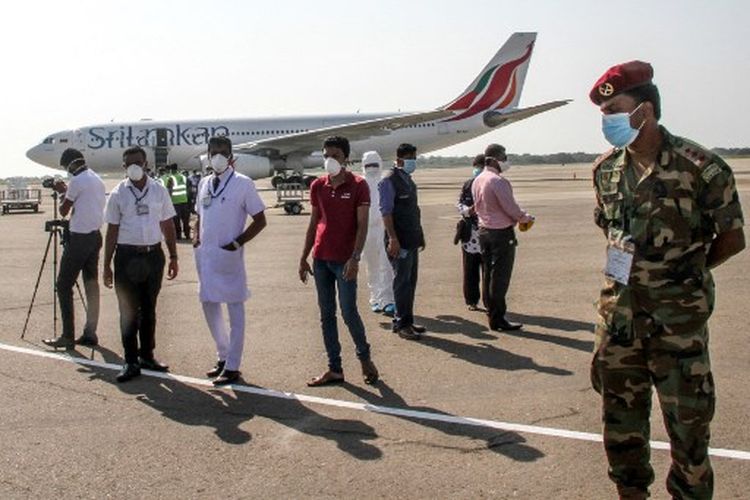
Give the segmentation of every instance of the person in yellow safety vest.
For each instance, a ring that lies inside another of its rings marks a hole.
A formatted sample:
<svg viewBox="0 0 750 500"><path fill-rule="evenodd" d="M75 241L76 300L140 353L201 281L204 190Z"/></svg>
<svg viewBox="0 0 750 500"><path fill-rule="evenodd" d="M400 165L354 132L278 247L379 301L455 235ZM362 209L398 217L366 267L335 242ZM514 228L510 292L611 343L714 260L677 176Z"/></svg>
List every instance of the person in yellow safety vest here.
<svg viewBox="0 0 750 500"><path fill-rule="evenodd" d="M191 239L190 232L190 206L188 202L187 181L184 175L178 172L176 164L172 164L167 167L169 171L162 178L169 193L176 213L174 221L177 237L179 239Z"/></svg>

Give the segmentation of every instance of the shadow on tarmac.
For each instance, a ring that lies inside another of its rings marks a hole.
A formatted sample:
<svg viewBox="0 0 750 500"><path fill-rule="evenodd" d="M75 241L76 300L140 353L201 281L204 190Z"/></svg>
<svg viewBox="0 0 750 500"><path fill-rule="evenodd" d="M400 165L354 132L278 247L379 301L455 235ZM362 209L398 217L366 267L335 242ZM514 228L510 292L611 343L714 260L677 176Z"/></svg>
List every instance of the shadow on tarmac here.
<svg viewBox="0 0 750 500"><path fill-rule="evenodd" d="M240 445L248 443L252 437L250 433L242 429L241 425L255 417L264 417L304 434L334 441L339 449L360 460L373 460L382 457L382 450L367 442L379 437L372 427L358 420L336 419L319 414L296 400L276 398L217 389L206 390L175 380L155 379L143 376L122 384L116 382L115 375L111 370L81 365L78 371L88 374L91 380L99 380L113 384L123 393L135 396L137 400L158 412L164 417L183 425L211 427L218 438L229 444ZM110 363L122 363L122 358L107 349L97 348Z"/></svg>
<svg viewBox="0 0 750 500"><path fill-rule="evenodd" d="M471 451L480 451L486 449L520 462L531 462L545 456L540 450L526 444L526 439L517 433L490 428L429 420L413 417L394 415L389 416L404 419L426 427L434 429L449 435L484 441L484 445L480 448ZM410 406L406 401L381 379L373 388L378 394L361 387L346 383L341 386L348 390L354 395L374 405L393 407L404 410L426 412L443 415L451 415L445 412L428 407L418 406Z"/></svg>

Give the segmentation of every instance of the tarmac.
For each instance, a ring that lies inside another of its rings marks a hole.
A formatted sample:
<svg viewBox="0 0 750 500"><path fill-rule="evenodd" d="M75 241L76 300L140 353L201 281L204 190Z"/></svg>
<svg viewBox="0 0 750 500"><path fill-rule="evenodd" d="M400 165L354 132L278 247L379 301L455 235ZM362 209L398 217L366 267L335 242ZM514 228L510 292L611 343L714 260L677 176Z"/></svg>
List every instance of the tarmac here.
<svg viewBox="0 0 750 500"><path fill-rule="evenodd" d="M267 209L268 227L245 249L249 281L253 296L247 303L247 326L242 385L214 390L203 375L216 358L197 296L197 278L190 244L179 244L180 274L174 281L165 281L159 300L156 357L172 367L169 377L149 372L125 385L114 382L122 354L115 293L103 287L98 347L79 349L69 356L46 349L40 340L53 334L52 265L47 261L25 338L20 339L47 240L43 222L52 217L51 197L45 196L44 213L1 216L0 226L0 498L448 498L599 499L616 497L601 442L600 400L589 382L596 300L602 280L605 240L592 218L591 166L515 166L509 173L519 203L538 218L530 231L517 234L520 241L508 300L512 319L524 323L522 332L489 332L484 313L467 311L462 297L460 248L452 244L459 190L472 169L429 169L416 172L428 248L421 255L415 314L430 331L421 342L408 342L391 333L389 318L369 311L364 269L359 276L359 307L382 379L376 386L365 386L346 327L339 321L347 384L309 389L305 382L326 369L314 285L299 283L297 269L310 207L300 216L286 215L280 207ZM719 395L711 440L716 481L715 499L746 498L750 473L750 433L747 423L750 394L746 312L750 297L745 273L750 267L750 254L747 250L716 269L717 307L710 322L712 363ZM664 484L670 461L666 435L655 400L652 428L655 498L668 498ZM747 217L750 205L750 159L731 160ZM268 206L275 205L275 193L266 179L257 183ZM84 314L77 303L78 334Z"/></svg>

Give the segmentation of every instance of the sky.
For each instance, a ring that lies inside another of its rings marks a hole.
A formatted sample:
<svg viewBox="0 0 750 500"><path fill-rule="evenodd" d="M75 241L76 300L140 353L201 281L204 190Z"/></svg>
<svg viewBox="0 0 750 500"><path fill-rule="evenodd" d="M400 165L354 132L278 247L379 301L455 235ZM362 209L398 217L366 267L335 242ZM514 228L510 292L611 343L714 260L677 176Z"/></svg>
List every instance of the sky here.
<svg viewBox="0 0 750 500"><path fill-rule="evenodd" d="M557 1L456 0L304 1L178 0L80 1L72 2L24 0L5 10L0 39L0 61L4 67L0 81L0 147L4 153L0 177L44 172L24 156L26 150L52 132L105 122L150 119L191 119L366 112L423 111L446 104L459 95L514 31L536 31L538 36L520 103L522 107L560 99L574 99L571 104L495 131L480 138L436 153L442 155L474 155L490 142L501 142L511 153L598 152L608 148L601 134L599 110L586 97L595 80L611 65L635 59L651 62L662 97L662 123L674 132L710 147L750 147L748 83L750 79L750 39L747 35L747 3L740 0L633 0L621 2L575 0Z"/></svg>

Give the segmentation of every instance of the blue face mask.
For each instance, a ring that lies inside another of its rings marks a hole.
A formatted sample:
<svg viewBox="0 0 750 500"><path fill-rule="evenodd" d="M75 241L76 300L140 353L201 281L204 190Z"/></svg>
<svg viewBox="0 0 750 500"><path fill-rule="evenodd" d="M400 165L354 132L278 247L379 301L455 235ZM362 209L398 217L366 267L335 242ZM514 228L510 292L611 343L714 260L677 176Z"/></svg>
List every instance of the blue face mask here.
<svg viewBox="0 0 750 500"><path fill-rule="evenodd" d="M476 167L473 170L473 177L477 177L483 170L482 168Z"/></svg>
<svg viewBox="0 0 750 500"><path fill-rule="evenodd" d="M404 159L403 162L403 169L406 173L411 174L416 170L417 166L417 160L415 159Z"/></svg>
<svg viewBox="0 0 750 500"><path fill-rule="evenodd" d="M633 143L638 136L641 128L635 129L630 125L630 118L636 112L641 104L630 113L617 113L602 116L602 130L606 140L612 145L618 148L623 148Z"/></svg>

